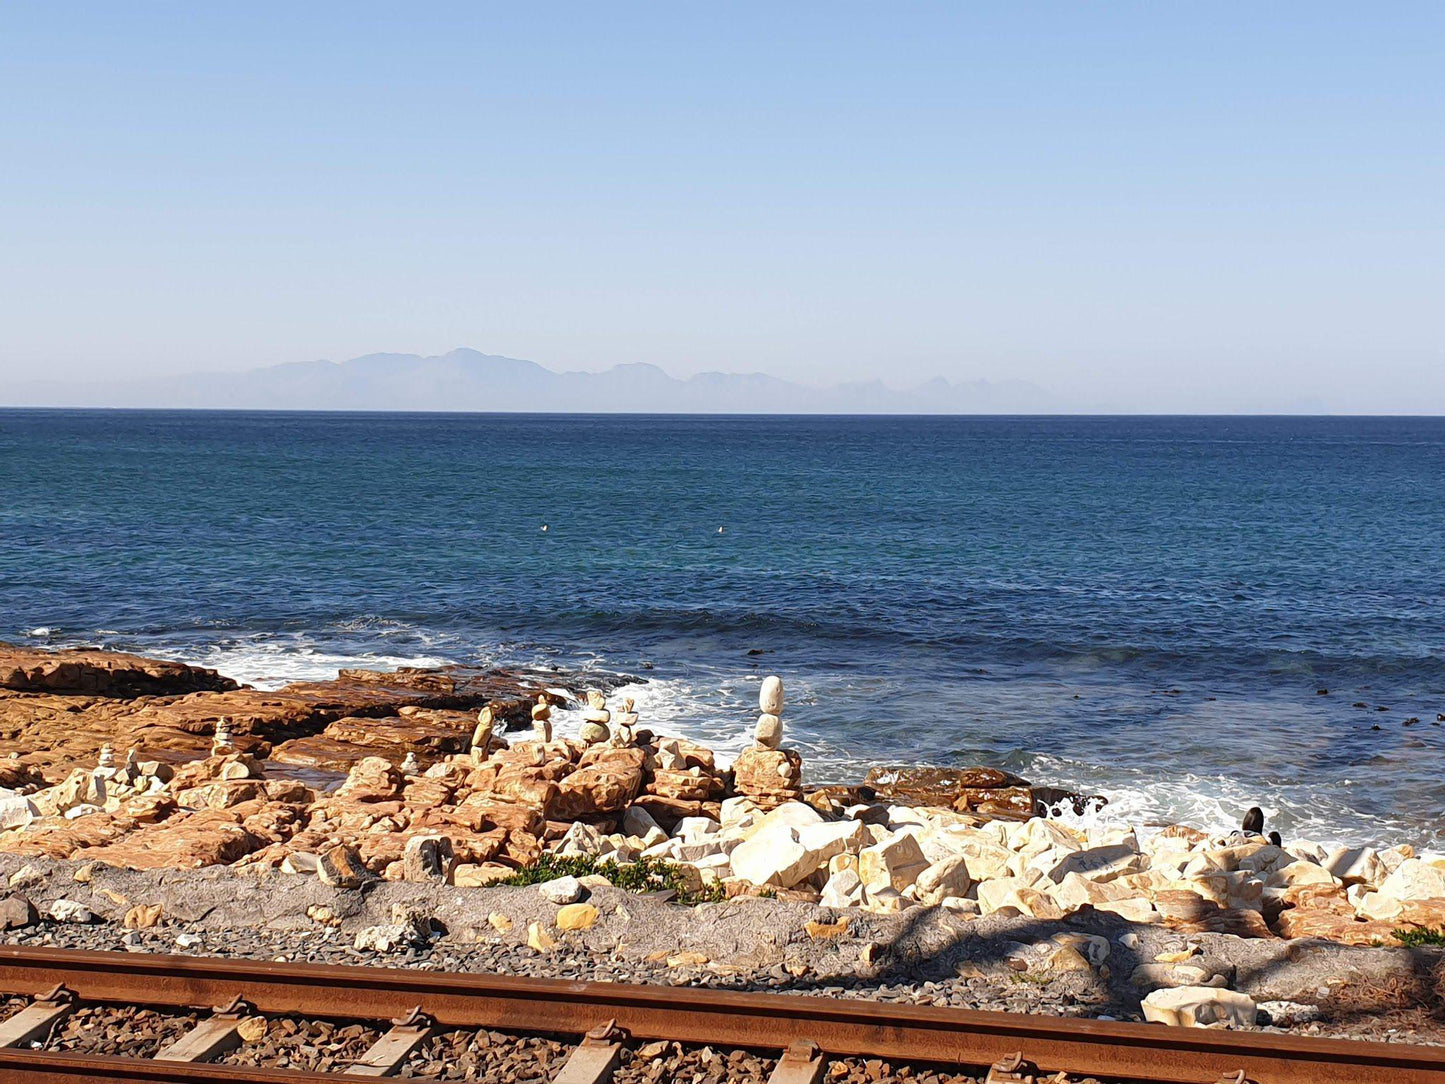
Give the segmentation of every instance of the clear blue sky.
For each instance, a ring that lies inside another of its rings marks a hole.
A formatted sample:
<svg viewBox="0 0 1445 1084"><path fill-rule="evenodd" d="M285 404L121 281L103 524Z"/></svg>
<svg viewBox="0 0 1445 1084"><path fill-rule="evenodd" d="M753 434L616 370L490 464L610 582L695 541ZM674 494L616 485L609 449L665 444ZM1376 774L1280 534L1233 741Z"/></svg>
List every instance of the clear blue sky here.
<svg viewBox="0 0 1445 1084"><path fill-rule="evenodd" d="M229 369L385 350L438 353L461 344L571 369L647 360L676 373L760 369L801 380L1025 378L1060 394L1158 410L1291 407L1445 411L1445 7L1439 4L521 5L9 3L0 13L0 376L13 380Z"/></svg>

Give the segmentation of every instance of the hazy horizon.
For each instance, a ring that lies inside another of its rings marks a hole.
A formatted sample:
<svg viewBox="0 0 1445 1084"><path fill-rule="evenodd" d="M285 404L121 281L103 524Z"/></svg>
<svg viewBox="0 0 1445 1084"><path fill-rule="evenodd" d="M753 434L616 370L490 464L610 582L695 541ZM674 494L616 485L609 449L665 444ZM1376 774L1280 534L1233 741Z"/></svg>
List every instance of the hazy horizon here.
<svg viewBox="0 0 1445 1084"><path fill-rule="evenodd" d="M926 6L893 12L843 5L506 9L442 3L403 13L380 5L116 6L19 4L0 10L0 85L12 107L0 119L4 257L0 259L0 404L51 386L81 400L100 391L392 352L432 357L463 346L573 374L648 363L684 383L701 373L760 373L807 389L874 381L905 391L939 378L955 386L1036 387L1055 412L1445 414L1445 341L1438 314L1445 271L1445 8L1397 5L1388 19L1347 5L1277 5L1265 10Z"/></svg>
<svg viewBox="0 0 1445 1084"><path fill-rule="evenodd" d="M760 372L704 372L681 380L647 363L627 363L600 372L552 370L535 362L459 348L443 355L371 354L337 363L322 359L236 372L203 372L132 381L12 383L0 392L0 408L346 412L469 414L809 415L960 416L1282 416L1349 417L1372 416L1368 411L1333 411L1307 408L1222 411L1139 411L1105 400L1064 399L1030 382L1020 380L949 382L939 378L909 387L878 380L816 385L791 382ZM1431 413L1394 411L1373 417L1440 417Z"/></svg>

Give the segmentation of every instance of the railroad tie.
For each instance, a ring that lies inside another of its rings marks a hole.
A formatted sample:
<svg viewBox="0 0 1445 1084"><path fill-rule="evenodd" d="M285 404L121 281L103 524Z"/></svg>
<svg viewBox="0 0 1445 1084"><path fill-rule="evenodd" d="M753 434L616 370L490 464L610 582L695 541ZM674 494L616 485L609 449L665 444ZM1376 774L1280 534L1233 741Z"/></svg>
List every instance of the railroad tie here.
<svg viewBox="0 0 1445 1084"><path fill-rule="evenodd" d="M344 1071L346 1075L382 1077L394 1075L414 1050L432 1034L436 1023L417 1006L406 1016L392 1020L393 1027L373 1044L360 1059Z"/></svg>
<svg viewBox="0 0 1445 1084"><path fill-rule="evenodd" d="M553 1079L552 1084L608 1084L620 1062L622 1046L621 1040L626 1037L625 1032L618 1028L615 1020L610 1020L586 1034Z"/></svg>
<svg viewBox="0 0 1445 1084"><path fill-rule="evenodd" d="M17 1047L24 1046L49 1035L53 1028L73 1012L76 1005L76 994L63 985L58 985L45 994L39 995L33 1003L0 1024L0 1047Z"/></svg>
<svg viewBox="0 0 1445 1084"><path fill-rule="evenodd" d="M828 1065L818 1045L810 1040L799 1040L790 1044L781 1057L769 1079L769 1084L819 1084Z"/></svg>
<svg viewBox="0 0 1445 1084"><path fill-rule="evenodd" d="M212 1016L197 1023L194 1028L156 1054L155 1061L205 1062L238 1047L242 1042L238 1026L245 1017L253 1014L255 1008L238 995L228 1004L215 1009Z"/></svg>

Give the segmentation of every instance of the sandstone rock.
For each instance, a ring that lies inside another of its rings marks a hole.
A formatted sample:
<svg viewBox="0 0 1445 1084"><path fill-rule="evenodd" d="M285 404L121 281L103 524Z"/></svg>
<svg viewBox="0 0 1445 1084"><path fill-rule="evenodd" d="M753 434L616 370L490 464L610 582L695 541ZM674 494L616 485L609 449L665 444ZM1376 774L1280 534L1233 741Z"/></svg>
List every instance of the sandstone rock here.
<svg viewBox="0 0 1445 1084"><path fill-rule="evenodd" d="M94 695L113 698L130 698L142 696L176 696L199 691L222 691L236 689L237 683L209 669L116 652L88 649L71 649L58 652L0 643L0 687L23 691Z"/></svg>
<svg viewBox="0 0 1445 1084"><path fill-rule="evenodd" d="M560 907L555 920L557 928L564 931L574 931L591 929L599 917L598 909L590 903L572 903Z"/></svg>
<svg viewBox="0 0 1445 1084"><path fill-rule="evenodd" d="M862 849L859 854L859 874L870 894L885 887L891 887L900 892L912 885L929 866L915 836L907 832L899 832L876 844Z"/></svg>
<svg viewBox="0 0 1445 1084"><path fill-rule="evenodd" d="M327 849L318 856L317 874L321 882L341 888L357 888L372 876L362 862L358 850L354 847L347 845L337 845Z"/></svg>
<svg viewBox="0 0 1445 1084"><path fill-rule="evenodd" d="M914 885L919 902L928 905L936 905L948 897L966 897L973 884L965 858L961 855L954 855L931 864L918 875Z"/></svg>
<svg viewBox="0 0 1445 1084"><path fill-rule="evenodd" d="M123 927L130 929L150 928L159 924L164 911L163 904L139 904L130 908L123 917Z"/></svg>
<svg viewBox="0 0 1445 1084"><path fill-rule="evenodd" d="M644 753L639 749L596 746L598 757L565 777L558 786L554 813L560 819L569 820L609 813L620 813L629 808L642 788Z"/></svg>
<svg viewBox="0 0 1445 1084"><path fill-rule="evenodd" d="M379 757L365 757L352 768L343 784L334 794L335 799L357 802L383 802L393 800L399 797L406 782L403 774L386 759Z"/></svg>
<svg viewBox="0 0 1445 1084"><path fill-rule="evenodd" d="M511 876L516 871L504 865L493 863L471 864L458 864L453 870L452 883L458 887L484 887Z"/></svg>
<svg viewBox="0 0 1445 1084"><path fill-rule="evenodd" d="M26 928L35 924L39 919L35 908L27 897L17 894L11 894L0 899L0 929L9 930Z"/></svg>
<svg viewBox="0 0 1445 1084"><path fill-rule="evenodd" d="M403 852L403 877L407 882L421 883L436 882L445 883L451 874L455 862L451 839L438 835L423 835L410 837L406 842Z"/></svg>
<svg viewBox="0 0 1445 1084"><path fill-rule="evenodd" d="M783 732L781 719L778 715L765 713L759 716L754 731L754 741L760 747L775 750L781 746Z"/></svg>
<svg viewBox="0 0 1445 1084"><path fill-rule="evenodd" d="M1212 987L1182 987L1157 990L1143 998L1142 1007L1146 1021L1168 1025L1201 1027L1218 1024L1236 1028L1251 1027L1257 1022L1257 1008L1255 1002L1245 994L1230 990Z"/></svg>
<svg viewBox="0 0 1445 1084"><path fill-rule="evenodd" d="M538 922L532 922L528 924L526 942L528 946L535 951L541 953L549 952L555 948L557 943Z"/></svg>
<svg viewBox="0 0 1445 1084"><path fill-rule="evenodd" d="M801 801L803 794L801 787L801 757L795 750L767 749L752 746L739 754L733 765L735 790L740 794L750 796L759 806L770 808L785 801Z"/></svg>

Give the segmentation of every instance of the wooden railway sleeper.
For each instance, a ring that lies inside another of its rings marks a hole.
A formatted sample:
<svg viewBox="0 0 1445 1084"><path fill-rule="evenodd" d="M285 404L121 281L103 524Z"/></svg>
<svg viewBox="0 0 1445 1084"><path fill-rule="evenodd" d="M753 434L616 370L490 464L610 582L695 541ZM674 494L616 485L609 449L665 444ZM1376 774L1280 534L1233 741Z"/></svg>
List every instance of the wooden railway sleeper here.
<svg viewBox="0 0 1445 1084"><path fill-rule="evenodd" d="M75 992L58 983L53 989L37 996L33 1003L0 1024L0 1047L21 1047L47 1038L56 1026L73 1012L78 1000Z"/></svg>
<svg viewBox="0 0 1445 1084"><path fill-rule="evenodd" d="M412 1052L432 1035L436 1026L432 1017L422 1011L419 1005L410 1010L406 1015L392 1020L392 1028L382 1036L353 1064L344 1071L345 1075L381 1077L395 1075Z"/></svg>
<svg viewBox="0 0 1445 1084"><path fill-rule="evenodd" d="M613 1019L588 1031L553 1079L553 1084L608 1084L621 1061L622 1045L629 1035Z"/></svg>
<svg viewBox="0 0 1445 1084"><path fill-rule="evenodd" d="M194 1028L155 1055L156 1061L202 1062L208 1061L239 1046L241 1042L239 1025L243 1019L255 1013L255 1007L238 995L225 1005L216 1007L211 1017L197 1022Z"/></svg>

